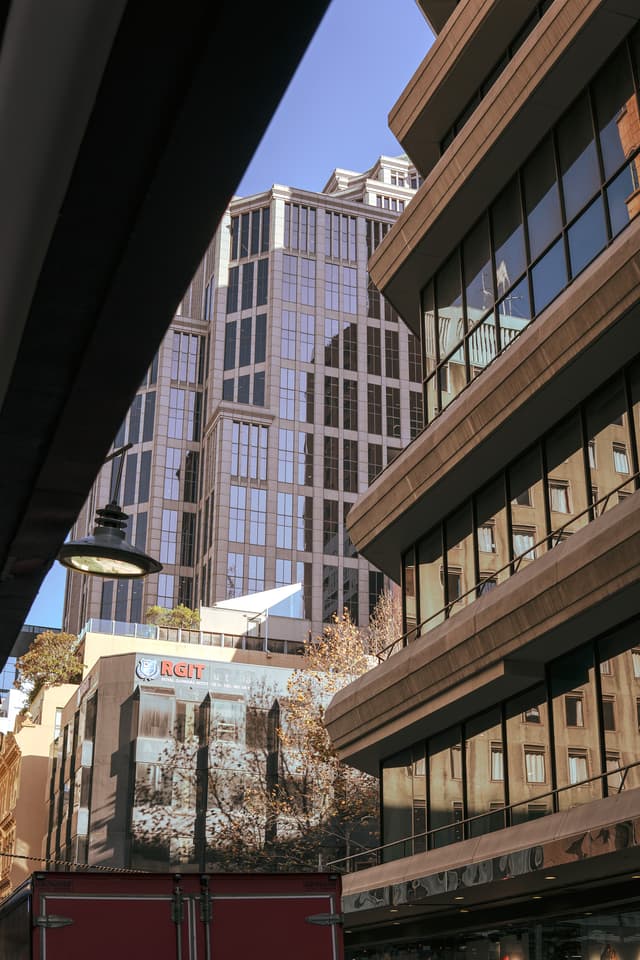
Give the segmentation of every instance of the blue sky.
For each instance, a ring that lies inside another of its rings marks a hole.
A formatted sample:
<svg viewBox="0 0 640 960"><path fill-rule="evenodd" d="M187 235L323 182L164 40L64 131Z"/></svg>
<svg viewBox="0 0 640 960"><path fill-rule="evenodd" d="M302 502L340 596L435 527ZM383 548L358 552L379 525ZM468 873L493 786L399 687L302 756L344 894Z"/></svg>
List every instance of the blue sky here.
<svg viewBox="0 0 640 960"><path fill-rule="evenodd" d="M403 151L388 129L387 115L430 46L433 37L415 0L333 0L237 190L238 195L258 193L277 183L320 191L336 166L360 172L369 169L380 154L397 155ZM65 578L64 569L56 562L44 582L27 618L28 623L46 626L61 626Z"/></svg>

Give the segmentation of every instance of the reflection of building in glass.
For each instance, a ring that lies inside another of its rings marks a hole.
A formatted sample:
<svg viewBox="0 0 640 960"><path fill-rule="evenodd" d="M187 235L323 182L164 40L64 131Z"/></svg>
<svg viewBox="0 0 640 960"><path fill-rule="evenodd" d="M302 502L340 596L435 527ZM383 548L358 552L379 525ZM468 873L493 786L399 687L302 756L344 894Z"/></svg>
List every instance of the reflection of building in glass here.
<svg viewBox="0 0 640 960"><path fill-rule="evenodd" d="M348 874L344 886L349 960L431 956L595 960L614 957L637 960L638 898L632 877L640 876L640 731L639 577L640 324L638 207L640 32L637 10L612 24L613 4L603 0L587 10L575 0L516 4L424 0L423 9L440 33L422 66L391 113L391 125L426 180L413 202L369 262L373 279L414 331L421 326L427 427L351 509L349 531L357 550L402 584L406 634L390 646L377 669L338 694L326 712L329 731L343 760L382 777L383 836L377 865Z"/></svg>
<svg viewBox="0 0 640 960"><path fill-rule="evenodd" d="M336 169L321 193L276 186L260 195L234 199L178 309L169 331L114 442L134 444L126 454L121 494L132 540L163 562L163 573L143 581L99 581L73 575L68 580L65 628L77 633L90 617L140 623L148 606L207 605L231 597L296 582L304 583L305 614L319 633L323 622L347 605L355 622L365 625L384 583L382 574L357 555L345 533L345 518L356 497L423 427L419 338L409 333L369 279L366 262L415 193L420 178L405 156L380 158L365 174ZM96 507L108 499L113 470L107 466L101 474L76 528L79 537L91 529Z"/></svg>

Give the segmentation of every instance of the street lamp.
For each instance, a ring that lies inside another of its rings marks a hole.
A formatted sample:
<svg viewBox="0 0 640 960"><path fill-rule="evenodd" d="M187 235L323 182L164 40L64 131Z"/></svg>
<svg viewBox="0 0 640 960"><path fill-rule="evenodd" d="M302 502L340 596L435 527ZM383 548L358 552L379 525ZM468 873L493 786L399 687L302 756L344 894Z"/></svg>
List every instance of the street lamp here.
<svg viewBox="0 0 640 960"><path fill-rule="evenodd" d="M128 518L118 504L119 491L125 452L133 445L129 444L115 451L105 459L105 463L121 456L110 502L104 507L98 510L92 535L81 539L65 543L59 551L58 559L61 564L75 572L116 579L141 578L161 570L163 565L126 541L124 531Z"/></svg>

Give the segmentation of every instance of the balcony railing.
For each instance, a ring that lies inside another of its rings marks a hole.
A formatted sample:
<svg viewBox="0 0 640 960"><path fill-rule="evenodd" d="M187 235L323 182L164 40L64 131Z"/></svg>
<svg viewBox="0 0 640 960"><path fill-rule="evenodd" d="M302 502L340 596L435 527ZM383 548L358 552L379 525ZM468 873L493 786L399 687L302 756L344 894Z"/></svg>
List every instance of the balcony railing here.
<svg viewBox="0 0 640 960"><path fill-rule="evenodd" d="M143 624L104 619L90 618L79 635L79 640L88 632L127 637L156 640L200 646L210 646L242 650L266 652L270 654L285 654L300 655L304 653L304 642L269 637L268 639L252 634L235 635L226 633L157 626L153 624Z"/></svg>
<svg viewBox="0 0 640 960"><path fill-rule="evenodd" d="M445 620L449 618L454 607L461 605L464 600L473 595L478 599L482 594L483 585L496 579L501 574L508 570L512 575L518 571L523 560L545 544L550 550L566 539L567 529L584 516L588 516L588 521L595 519L604 513L612 496L633 482L637 482L640 477L640 471L625 477L625 480L596 500L563 524L527 547L498 569L484 576L471 587L417 624L375 654L379 661L383 661L423 635L424 628L433 620Z"/></svg>
<svg viewBox="0 0 640 960"><path fill-rule="evenodd" d="M466 839L479 836L516 825L513 812L524 806L551 799L551 808L542 816L547 816L560 810L559 795L570 790L575 790L597 781L603 783L603 796L610 796L623 791L629 771L640 765L640 760L607 770L580 781L558 787L520 801L465 818L349 855L326 864L326 868L348 873L389 862L419 853L452 845ZM497 824L489 829L474 829L474 825L481 825L482 821ZM542 817L523 816L517 824ZM447 832L456 835L454 840L446 841ZM438 843L438 838L444 835L445 841ZM617 783L611 783L612 778L620 778Z"/></svg>

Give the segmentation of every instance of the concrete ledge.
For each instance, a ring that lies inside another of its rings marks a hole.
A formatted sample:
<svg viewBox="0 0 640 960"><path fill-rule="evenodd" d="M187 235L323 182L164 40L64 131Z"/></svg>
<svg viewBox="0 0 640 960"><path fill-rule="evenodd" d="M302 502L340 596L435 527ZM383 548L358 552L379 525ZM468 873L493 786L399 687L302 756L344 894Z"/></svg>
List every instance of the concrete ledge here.
<svg viewBox="0 0 640 960"><path fill-rule="evenodd" d="M440 141L483 82L491 68L499 59L536 7L536 0L467 0L456 7L455 16L450 16L432 47L389 114L389 127L424 177L440 159Z"/></svg>

